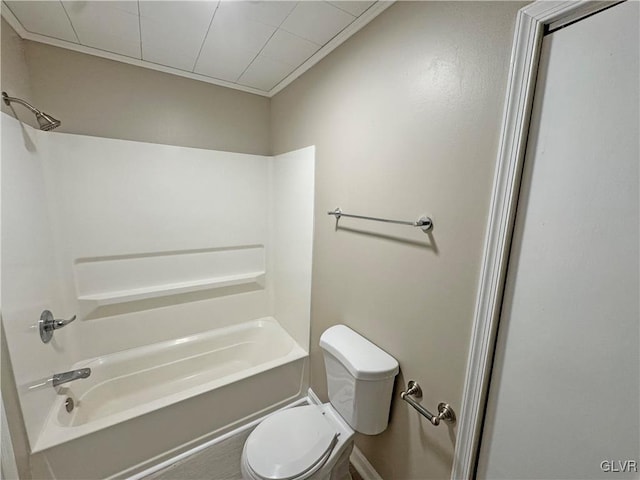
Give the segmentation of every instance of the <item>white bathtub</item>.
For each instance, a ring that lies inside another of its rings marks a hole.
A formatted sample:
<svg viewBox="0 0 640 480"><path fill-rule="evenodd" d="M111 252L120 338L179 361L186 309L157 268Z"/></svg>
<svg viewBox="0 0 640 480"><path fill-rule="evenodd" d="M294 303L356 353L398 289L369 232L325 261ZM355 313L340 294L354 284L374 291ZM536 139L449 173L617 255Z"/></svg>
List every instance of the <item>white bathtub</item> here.
<svg viewBox="0 0 640 480"><path fill-rule="evenodd" d="M33 451L42 452L47 470L56 478L104 478L132 468L151 458L191 443L219 429L296 397L301 394L305 352L272 317L257 320L182 338L90 359L74 364L72 369L91 367L91 376L58 387L59 393ZM61 461L56 466L56 459L78 455L91 457L91 450L115 449L116 461L94 468L101 460L90 458L91 466L75 466ZM69 414L65 408L66 398L72 398L76 406ZM150 448L140 448L141 443Z"/></svg>

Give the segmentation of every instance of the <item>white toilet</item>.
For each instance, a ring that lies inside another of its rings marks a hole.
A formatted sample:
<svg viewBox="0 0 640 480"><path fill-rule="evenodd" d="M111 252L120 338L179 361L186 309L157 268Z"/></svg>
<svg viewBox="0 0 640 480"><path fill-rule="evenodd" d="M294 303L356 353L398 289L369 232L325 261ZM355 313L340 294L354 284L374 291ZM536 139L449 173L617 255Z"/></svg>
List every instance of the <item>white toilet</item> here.
<svg viewBox="0 0 640 480"><path fill-rule="evenodd" d="M330 403L295 407L274 413L261 422L247 438L242 454L241 469L244 480L349 480L349 457L353 447L354 430L364 434L373 435L383 432L387 426L394 379L400 367L395 359L366 339L344 325L338 325L325 330L320 339L320 346L324 352Z"/></svg>

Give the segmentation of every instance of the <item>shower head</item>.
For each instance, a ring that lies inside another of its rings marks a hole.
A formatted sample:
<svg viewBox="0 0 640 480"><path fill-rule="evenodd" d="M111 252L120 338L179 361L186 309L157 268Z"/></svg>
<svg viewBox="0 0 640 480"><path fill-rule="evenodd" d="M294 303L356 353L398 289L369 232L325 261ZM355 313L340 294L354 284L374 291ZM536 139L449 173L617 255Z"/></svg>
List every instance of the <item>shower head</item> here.
<svg viewBox="0 0 640 480"><path fill-rule="evenodd" d="M27 108L36 115L36 119L38 123L40 129L44 131L49 131L54 129L61 125L61 121L60 121L49 115L45 113L40 111L31 105L27 102L18 98L13 97L9 97L6 92L2 92L2 96L5 104L9 106L11 102L15 102L21 104Z"/></svg>
<svg viewBox="0 0 640 480"><path fill-rule="evenodd" d="M36 114L36 118L38 123L41 130L45 131L49 131L54 129L61 125L61 121L58 120L43 112L41 112Z"/></svg>

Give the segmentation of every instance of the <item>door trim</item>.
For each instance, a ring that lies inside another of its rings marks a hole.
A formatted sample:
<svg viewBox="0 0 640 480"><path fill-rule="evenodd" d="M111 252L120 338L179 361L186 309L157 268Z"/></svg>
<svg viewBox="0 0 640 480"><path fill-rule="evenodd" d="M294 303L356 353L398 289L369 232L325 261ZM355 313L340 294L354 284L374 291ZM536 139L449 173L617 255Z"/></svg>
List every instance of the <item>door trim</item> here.
<svg viewBox="0 0 640 480"><path fill-rule="evenodd" d="M472 478L475 473L497 333L517 205L542 41L546 32L558 29L619 3L619 1L543 1L534 2L520 10L517 14L499 148L477 297L457 437L451 476L451 480L463 480Z"/></svg>

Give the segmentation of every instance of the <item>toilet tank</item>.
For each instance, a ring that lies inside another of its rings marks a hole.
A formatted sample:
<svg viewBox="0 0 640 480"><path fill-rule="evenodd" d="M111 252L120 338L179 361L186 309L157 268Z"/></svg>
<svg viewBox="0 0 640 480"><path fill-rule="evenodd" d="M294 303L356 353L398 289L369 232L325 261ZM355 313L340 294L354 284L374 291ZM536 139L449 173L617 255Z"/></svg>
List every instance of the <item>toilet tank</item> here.
<svg viewBox="0 0 640 480"><path fill-rule="evenodd" d="M375 435L384 431L387 427L394 380L399 370L399 366L397 360L362 336L344 325L337 325L328 329L321 335L320 346L323 350L327 377L328 391L330 402L347 423L356 431L369 435Z"/></svg>

